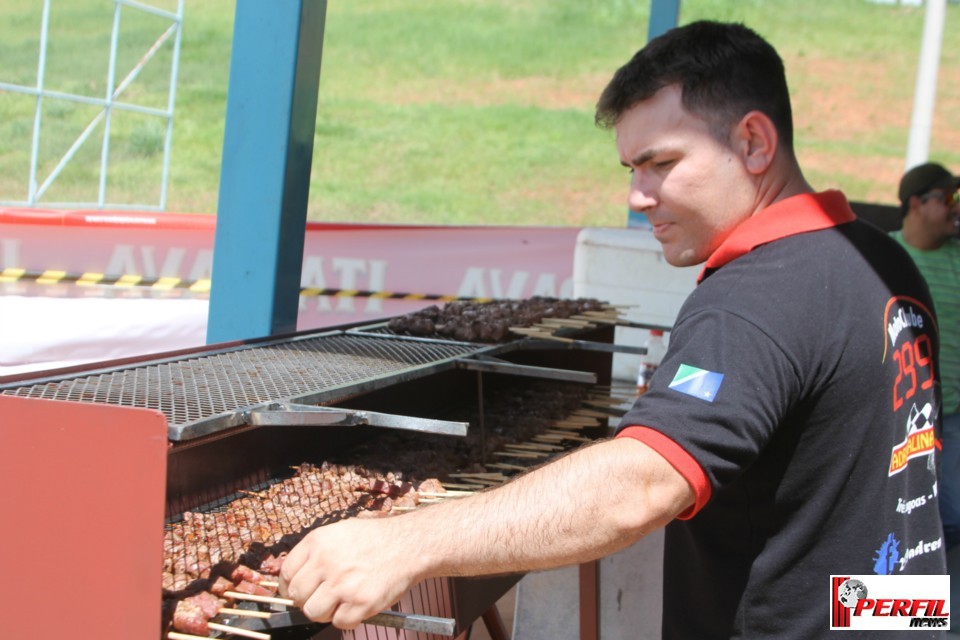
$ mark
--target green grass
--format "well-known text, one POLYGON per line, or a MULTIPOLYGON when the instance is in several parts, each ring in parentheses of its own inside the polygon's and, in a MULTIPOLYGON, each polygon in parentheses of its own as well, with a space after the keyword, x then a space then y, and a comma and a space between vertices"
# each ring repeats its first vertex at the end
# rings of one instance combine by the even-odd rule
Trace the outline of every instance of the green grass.
MULTIPOLYGON (((330 3, 327 16, 309 208, 313 220, 446 224, 623 225, 627 178, 616 157, 611 134, 593 127, 593 103, 607 79, 646 39, 648 0, 367 0, 330 3)), ((811 182, 818 188, 840 187, 856 200, 890 203, 904 162, 924 9, 850 0, 682 0, 681 23, 703 18, 743 21, 769 39, 783 54, 794 99, 798 152, 811 182)), ((234 0, 187 0, 179 74, 167 210, 210 214, 216 211, 232 30, 234 0)), ((46 87, 100 97, 104 95, 114 3, 109 0, 53 1, 46 87)), ((134 114, 121 114, 112 119, 108 201, 116 203, 157 203, 164 123, 134 114)), ((35 102, 29 96, 0 92, 0 200, 25 200, 35 102)), ((36 79, 41 3, 35 0, 0 0, 0 81, 32 85, 36 79)), ((960 54, 950 39, 960 23, 960 6, 948 4, 931 156, 960 170, 960 75, 960 54)), ((92 107, 48 104, 44 107, 39 179, 43 180, 96 111, 92 107)), ((101 128, 47 195, 50 202, 97 197, 101 128)), ((162 19, 123 9, 118 78, 123 77, 166 26, 162 19)), ((168 45, 144 70, 123 99, 155 107, 165 106, 171 52, 168 45)), ((173 9, 175 0, 154 1, 154 5, 173 9)))

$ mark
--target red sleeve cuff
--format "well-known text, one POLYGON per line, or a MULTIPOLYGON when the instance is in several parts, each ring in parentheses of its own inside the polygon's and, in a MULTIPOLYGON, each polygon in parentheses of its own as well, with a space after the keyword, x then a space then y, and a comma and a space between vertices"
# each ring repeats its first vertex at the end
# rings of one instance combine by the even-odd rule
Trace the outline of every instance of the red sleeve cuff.
POLYGON ((616 437, 628 437, 642 442, 654 450, 668 461, 689 483, 695 494, 694 504, 676 517, 684 521, 690 519, 706 505, 712 495, 712 487, 699 463, 685 450, 673 440, 658 431, 645 426, 633 425, 622 429, 616 437))

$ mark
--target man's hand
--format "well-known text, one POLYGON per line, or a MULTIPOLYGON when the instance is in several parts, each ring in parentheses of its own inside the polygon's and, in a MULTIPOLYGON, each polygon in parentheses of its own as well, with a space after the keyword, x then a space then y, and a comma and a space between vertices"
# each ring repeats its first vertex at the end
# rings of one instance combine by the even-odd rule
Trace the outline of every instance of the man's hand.
POLYGON ((354 629, 365 619, 393 605, 419 579, 409 571, 413 563, 409 555, 416 545, 397 537, 398 533, 392 522, 405 516, 379 519, 350 519, 318 528, 306 536, 287 556, 281 569, 280 594, 292 599, 308 618, 318 622, 331 622, 340 629, 354 629))

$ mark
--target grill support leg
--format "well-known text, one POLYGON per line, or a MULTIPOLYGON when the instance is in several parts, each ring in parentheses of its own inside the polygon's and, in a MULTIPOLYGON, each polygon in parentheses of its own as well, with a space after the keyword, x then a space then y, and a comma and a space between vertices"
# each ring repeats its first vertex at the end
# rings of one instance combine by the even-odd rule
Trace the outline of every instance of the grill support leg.
POLYGON ((580 640, 599 640, 600 634, 599 603, 599 561, 590 561, 579 566, 580 621, 580 640))
POLYGON ((482 615, 482 619, 492 640, 510 640, 509 633, 495 604, 489 607, 482 615))

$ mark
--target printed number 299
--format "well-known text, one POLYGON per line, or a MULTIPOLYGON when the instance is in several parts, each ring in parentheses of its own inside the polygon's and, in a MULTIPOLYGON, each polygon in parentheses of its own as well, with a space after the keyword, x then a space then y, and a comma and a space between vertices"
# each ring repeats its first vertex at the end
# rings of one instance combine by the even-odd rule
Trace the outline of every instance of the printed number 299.
POLYGON ((916 393, 918 386, 925 390, 933 386, 934 378, 931 343, 928 336, 920 335, 913 341, 907 341, 892 355, 898 366, 898 371, 893 390, 893 407, 894 411, 898 410, 906 400, 910 398, 916 393), (901 395, 901 389, 905 387, 905 391, 901 395))

